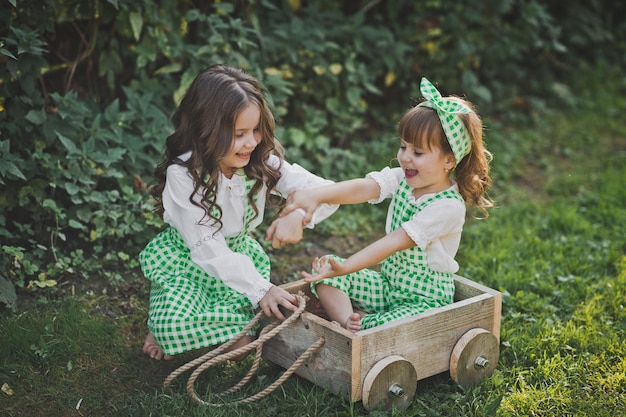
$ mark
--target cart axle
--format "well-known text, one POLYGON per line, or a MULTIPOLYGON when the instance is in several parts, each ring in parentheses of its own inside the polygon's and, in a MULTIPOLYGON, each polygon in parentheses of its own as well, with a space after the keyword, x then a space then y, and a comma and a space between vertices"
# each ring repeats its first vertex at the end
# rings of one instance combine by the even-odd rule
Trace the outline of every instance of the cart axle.
POLYGON ((394 384, 390 386, 389 391, 390 396, 399 397, 403 397, 405 393, 403 388, 398 384, 394 384))
POLYGON ((488 359, 482 356, 478 356, 475 361, 475 368, 482 368, 484 369, 488 368, 490 364, 488 359))

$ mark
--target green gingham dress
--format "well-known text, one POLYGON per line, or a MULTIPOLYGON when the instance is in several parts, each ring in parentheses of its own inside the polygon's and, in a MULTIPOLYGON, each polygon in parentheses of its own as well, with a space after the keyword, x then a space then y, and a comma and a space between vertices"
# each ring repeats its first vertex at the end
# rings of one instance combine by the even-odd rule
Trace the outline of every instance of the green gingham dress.
MULTIPOLYGON (((218 185, 217 202, 222 209, 222 228, 218 230, 215 225, 201 225, 204 211, 191 203, 189 197, 193 190, 193 181, 184 166, 175 164, 168 167, 166 185, 163 193, 164 221, 170 226, 151 240, 140 254, 139 259, 144 275, 151 281, 150 306, 148 317, 148 328, 167 356, 224 343, 240 332, 254 316, 257 305, 271 287, 269 258, 259 243, 248 234, 263 221, 266 186, 262 187, 254 197, 259 213, 255 218, 254 210, 247 197, 255 181, 246 178, 242 170, 229 179, 222 176, 218 185)), ((281 177, 273 191, 285 196, 295 189, 311 188, 332 183, 309 172, 296 164, 291 164, 271 154, 267 163, 280 169, 281 177)), ((310 227, 331 215, 339 207, 326 205, 317 209, 310 227)), ((189 152, 178 157, 184 161, 191 156, 189 152)))
MULTIPOLYGON (((436 271, 429 267, 427 251, 417 245, 395 253, 383 262, 380 272, 365 269, 344 276, 325 279, 312 284, 312 289, 322 283, 338 288, 348 294, 353 303, 354 308, 368 313, 362 318, 361 325, 362 330, 381 325, 400 318, 416 315, 429 309, 453 303, 454 287, 452 273, 436 271)), ((463 210, 457 210, 456 213, 464 213, 464 202, 461 196, 453 187, 429 196, 417 204, 412 196, 412 190, 403 178, 395 192, 390 208, 388 227, 391 231, 396 230, 430 205, 449 198, 463 205, 463 210)), ((456 231, 460 238, 460 230, 456 231)))
MULTIPOLYGON (((245 295, 229 287, 221 280, 208 274, 191 259, 190 251, 179 232, 173 227, 169 227, 151 240, 140 254, 140 262, 144 274, 152 283, 150 296, 149 329, 167 355, 172 355, 200 348, 224 343, 239 333, 254 316, 252 305, 245 295)), ((238 236, 226 238, 227 245, 234 252, 246 255, 252 259, 258 272, 268 281, 270 277, 270 260, 259 243, 250 236, 246 227, 238 236)), ((247 204, 244 224, 248 225, 254 213, 252 206, 247 204)), ((246 180, 246 194, 251 186, 251 181, 246 180)))

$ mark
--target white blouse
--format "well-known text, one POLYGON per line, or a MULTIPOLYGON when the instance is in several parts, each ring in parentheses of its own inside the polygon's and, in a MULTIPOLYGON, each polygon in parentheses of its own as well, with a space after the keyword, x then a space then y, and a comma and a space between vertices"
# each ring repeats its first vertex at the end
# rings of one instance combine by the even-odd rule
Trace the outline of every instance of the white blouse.
MULTIPOLYGON (((243 170, 229 178, 222 174, 218 182, 217 203, 222 209, 222 228, 218 231, 218 225, 203 219, 205 213, 203 209, 192 204, 189 199, 194 187, 192 177, 186 168, 177 164, 172 164, 167 169, 165 185, 162 196, 165 222, 179 231, 190 250, 192 260, 209 274, 220 279, 231 288, 246 295, 255 308, 273 285, 259 274, 248 256, 230 251, 224 238, 238 235, 244 228, 244 217, 247 200, 243 170)), ((285 197, 293 190, 312 188, 333 183, 309 172, 296 164, 290 164, 283 160, 281 168, 281 177, 275 188, 285 197)), ((307 227, 312 228, 337 210, 338 205, 320 205, 314 214, 312 222, 307 227)), ((257 203, 259 214, 250 224, 250 230, 256 228, 263 220, 266 186, 264 185, 258 194, 257 203)), ((271 154, 269 163, 276 168, 280 163, 279 157, 271 154)), ((191 155, 191 151, 180 156, 180 160, 187 161, 191 155)), ((201 194, 196 194, 195 201, 201 201, 201 194)))
MULTIPOLYGON (((466 211, 465 205, 456 199, 444 198, 433 202, 417 213, 408 221, 402 224, 403 228, 416 245, 427 253, 428 264, 431 269, 446 273, 456 273, 460 267, 454 258, 459 247, 462 229, 464 224, 466 211)), ((368 201, 375 204, 393 196, 404 176, 402 168, 391 168, 387 167, 380 171, 368 173, 366 177, 374 179, 379 185, 381 189, 379 198, 368 201)), ((419 205, 434 194, 425 194, 417 199, 409 196, 409 204, 419 205)), ((391 205, 387 214, 386 227, 386 234, 392 232, 391 223, 393 208, 391 205)), ((458 185, 454 182, 450 189, 458 190, 458 185)))

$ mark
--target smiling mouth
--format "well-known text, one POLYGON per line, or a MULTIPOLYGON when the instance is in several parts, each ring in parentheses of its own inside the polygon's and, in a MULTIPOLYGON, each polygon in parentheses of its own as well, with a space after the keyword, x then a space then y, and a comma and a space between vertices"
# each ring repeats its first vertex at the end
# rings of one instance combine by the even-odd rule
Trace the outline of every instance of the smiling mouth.
POLYGON ((404 170, 406 178, 411 178, 417 175, 418 173, 418 171, 416 170, 405 168, 404 170))

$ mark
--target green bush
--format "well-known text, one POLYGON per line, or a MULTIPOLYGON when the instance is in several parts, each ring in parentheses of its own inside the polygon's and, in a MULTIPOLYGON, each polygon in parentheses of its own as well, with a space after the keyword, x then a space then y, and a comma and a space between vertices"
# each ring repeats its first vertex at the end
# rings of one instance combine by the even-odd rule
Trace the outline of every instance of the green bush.
POLYGON ((536 0, 457 2, 291 0, 280 2, 265 0, 229 1, 104 0, 95 3, 76 0, 6 1, 0 3, 0 202, 0 300, 13 307, 14 289, 49 287, 68 274, 121 280, 126 274, 136 272, 136 254, 161 225, 153 215, 146 190, 170 128, 169 117, 193 77, 207 65, 220 62, 242 67, 258 77, 267 87, 279 124, 277 135, 287 149, 287 157, 328 178, 339 179, 360 175, 387 162, 394 154, 390 144, 399 115, 419 97, 419 79, 423 74, 442 86, 445 94, 465 94, 495 120, 530 115, 556 101, 576 105, 566 77, 591 59, 623 64, 625 24, 619 20, 624 4, 585 1, 544 3, 536 0))

